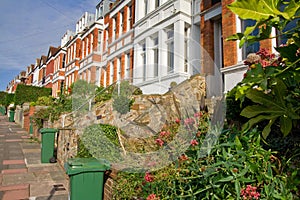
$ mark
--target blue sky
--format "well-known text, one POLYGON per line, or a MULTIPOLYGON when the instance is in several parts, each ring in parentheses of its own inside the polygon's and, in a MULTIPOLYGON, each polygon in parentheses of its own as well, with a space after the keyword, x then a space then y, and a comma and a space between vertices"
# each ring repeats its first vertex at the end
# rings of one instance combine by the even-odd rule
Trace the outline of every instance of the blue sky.
POLYGON ((59 46, 61 37, 68 29, 74 31, 76 23, 85 11, 91 12, 95 13, 95 8, 99 0, 17 0, 1 0, 0 3, 0 91, 5 90, 8 83, 30 64, 35 64, 35 60, 43 55, 47 55, 49 46, 59 46))

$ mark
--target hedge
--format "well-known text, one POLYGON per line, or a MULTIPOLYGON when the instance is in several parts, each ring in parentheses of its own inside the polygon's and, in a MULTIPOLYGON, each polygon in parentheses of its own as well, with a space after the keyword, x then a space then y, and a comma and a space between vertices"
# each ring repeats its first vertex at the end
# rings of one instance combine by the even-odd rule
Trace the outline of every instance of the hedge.
POLYGON ((19 84, 16 89, 15 94, 15 104, 17 105, 21 105, 26 102, 35 102, 37 101, 39 97, 46 96, 50 96, 52 93, 52 89, 50 88, 46 88, 33 86, 23 85, 19 84))
POLYGON ((10 105, 10 104, 14 102, 14 99, 15 95, 11 93, 7 93, 6 96, 5 101, 5 105, 6 107, 10 105))
POLYGON ((7 93, 3 91, 0 91, 0 105, 5 105, 6 95, 7 93))

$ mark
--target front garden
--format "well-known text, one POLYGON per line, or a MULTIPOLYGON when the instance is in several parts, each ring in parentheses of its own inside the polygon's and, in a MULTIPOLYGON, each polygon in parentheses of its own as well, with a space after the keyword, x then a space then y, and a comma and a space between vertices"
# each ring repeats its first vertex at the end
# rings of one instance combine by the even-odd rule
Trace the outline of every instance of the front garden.
MULTIPOLYGON (((12 102, 22 105, 24 100, 32 101, 31 106, 41 105, 45 107, 31 115, 32 122, 38 129, 42 127, 44 120, 58 124, 64 121, 63 127, 55 127, 65 131, 70 131, 68 139, 75 141, 78 145, 77 157, 93 157, 100 158, 106 156, 116 157, 121 159, 124 154, 145 154, 162 150, 166 150, 168 158, 172 162, 165 162, 163 158, 141 164, 140 168, 132 170, 132 168, 117 170, 113 179, 112 199, 119 199, 156 200, 171 199, 269 199, 300 199, 300 88, 300 37, 299 22, 295 28, 287 30, 286 27, 300 18, 299 11, 300 5, 298 0, 238 0, 227 6, 242 19, 249 19, 257 21, 255 25, 247 28, 245 32, 231 36, 228 40, 239 40, 241 46, 268 39, 273 29, 278 31, 278 36, 288 41, 276 49, 276 55, 265 49, 249 55, 245 63, 249 68, 243 79, 237 86, 227 93, 226 100, 226 119, 212 115, 204 104, 194 106, 202 108, 188 115, 180 114, 177 104, 177 99, 170 95, 173 104, 165 104, 174 109, 167 112, 172 113, 172 117, 166 116, 165 124, 154 134, 139 140, 130 139, 120 128, 107 123, 100 124, 94 123, 84 126, 81 119, 93 118, 96 122, 113 119, 108 113, 129 117, 140 112, 144 114, 138 120, 139 125, 147 125, 151 119, 151 113, 141 112, 146 106, 136 102, 132 95, 140 95, 141 91, 126 82, 106 88, 97 88, 93 85, 80 80, 71 87, 66 94, 62 93, 60 97, 56 99, 47 96, 49 92, 45 91, 46 95, 39 96, 34 92, 36 98, 32 99, 33 93, 25 92, 26 96, 20 97, 17 91, 14 100, 7 95, 1 104, 8 106, 12 102), (79 140, 74 136, 73 132, 76 127, 81 128, 83 132, 79 140), (90 115, 93 106, 108 112, 90 115), (73 117, 67 127, 65 120, 61 118, 62 115, 73 117), (105 144, 103 150, 99 151, 98 144, 105 144), (259 29, 259 35, 251 34, 255 29, 259 29), (179 155, 175 153, 185 148, 187 149, 179 155), (188 144, 181 143, 184 139, 188 144)), ((152 111, 162 109, 157 97, 152 96, 145 100, 153 106, 152 111)), ((63 141, 67 144, 66 151, 71 149, 70 141, 63 141)))
MULTIPOLYGON (((160 169, 152 168, 132 173, 126 172, 119 172, 116 180, 115 193, 115 199, 145 199, 149 200, 166 199, 300 199, 300 137, 299 133, 300 105, 300 38, 299 21, 295 28, 287 30, 288 25, 299 19, 299 1, 293 0, 289 1, 277 0, 246 1, 238 0, 227 6, 242 19, 249 19, 257 21, 255 25, 247 28, 245 32, 234 35, 227 40, 240 40, 240 45, 247 45, 263 40, 268 39, 274 27, 279 33, 278 37, 285 38, 288 42, 275 49, 279 54, 273 54, 263 48, 259 52, 249 55, 245 63, 249 68, 242 81, 231 91, 227 95, 227 117, 225 126, 215 145, 207 155, 200 156, 208 134, 213 135, 213 128, 210 124, 210 118, 206 112, 197 113, 192 117, 183 117, 175 122, 184 126, 197 126, 197 129, 190 130, 189 134, 193 134, 189 149, 170 164, 160 169), (259 35, 251 34, 255 29, 259 29, 259 35)), ((163 129, 153 140, 158 148, 162 148, 168 144, 176 132, 172 126, 169 130, 163 129)))

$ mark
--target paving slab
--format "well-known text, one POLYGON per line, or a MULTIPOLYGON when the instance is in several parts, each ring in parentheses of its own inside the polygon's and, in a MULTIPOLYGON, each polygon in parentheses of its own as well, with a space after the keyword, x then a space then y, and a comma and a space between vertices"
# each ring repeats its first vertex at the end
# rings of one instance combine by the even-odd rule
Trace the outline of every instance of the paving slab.
POLYGON ((3 165, 18 165, 25 164, 25 163, 24 159, 20 159, 22 160, 3 160, 2 164, 3 162, 3 165))
POLYGON ((6 191, 3 195, 2 200, 25 200, 29 199, 29 190, 27 189, 23 189, 25 190, 18 190, 6 191))
POLYGON ((42 183, 38 183, 30 184, 30 195, 34 197, 35 196, 46 196, 50 197, 51 196, 61 195, 65 194, 64 195, 68 194, 68 190, 66 188, 65 183, 61 182, 44 182, 42 183))
POLYGON ((34 200, 69 200, 69 180, 63 168, 57 163, 41 163, 41 144, 31 138, 27 132, 19 126, 12 122, 8 122, 7 117, 0 116, 0 193, 0 200, 7 200, 25 199, 34 200))

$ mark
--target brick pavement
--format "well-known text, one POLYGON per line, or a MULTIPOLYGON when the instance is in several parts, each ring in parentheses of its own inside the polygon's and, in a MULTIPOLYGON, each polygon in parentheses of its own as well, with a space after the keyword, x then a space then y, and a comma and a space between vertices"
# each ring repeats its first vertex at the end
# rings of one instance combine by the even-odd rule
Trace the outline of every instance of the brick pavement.
POLYGON ((28 133, 13 122, 8 122, 8 118, 5 116, 0 116, 0 195, 0 199, 5 200, 62 200, 68 200, 68 178, 63 169, 57 163, 51 164, 41 164, 40 159, 40 144, 36 141, 28 137, 28 133))

